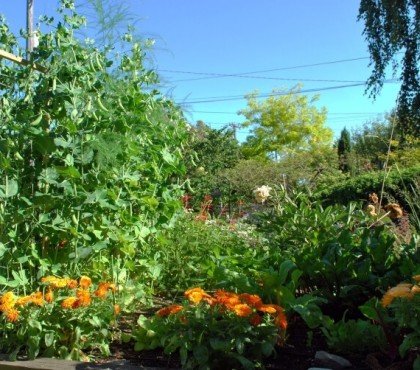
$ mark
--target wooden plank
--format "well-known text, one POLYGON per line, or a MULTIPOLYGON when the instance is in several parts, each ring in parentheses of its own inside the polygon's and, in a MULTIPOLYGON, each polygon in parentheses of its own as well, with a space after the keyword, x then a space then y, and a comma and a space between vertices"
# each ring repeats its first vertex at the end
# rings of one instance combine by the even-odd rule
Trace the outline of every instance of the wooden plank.
POLYGON ((40 72, 44 73, 48 70, 46 68, 36 63, 32 63, 29 61, 21 57, 15 56, 15 55, 4 50, 0 49, 0 57, 3 58, 7 59, 13 62, 23 65, 32 65, 34 69, 39 71, 40 72))

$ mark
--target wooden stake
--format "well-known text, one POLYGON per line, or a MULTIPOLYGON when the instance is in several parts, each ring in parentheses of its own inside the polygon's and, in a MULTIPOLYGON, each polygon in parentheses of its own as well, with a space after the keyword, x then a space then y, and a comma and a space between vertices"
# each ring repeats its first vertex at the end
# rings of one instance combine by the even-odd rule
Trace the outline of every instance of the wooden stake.
POLYGON ((13 62, 23 65, 32 65, 32 67, 36 70, 40 72, 44 73, 48 70, 46 68, 36 63, 32 63, 29 61, 21 57, 15 56, 15 55, 0 49, 0 58, 4 58, 13 62))

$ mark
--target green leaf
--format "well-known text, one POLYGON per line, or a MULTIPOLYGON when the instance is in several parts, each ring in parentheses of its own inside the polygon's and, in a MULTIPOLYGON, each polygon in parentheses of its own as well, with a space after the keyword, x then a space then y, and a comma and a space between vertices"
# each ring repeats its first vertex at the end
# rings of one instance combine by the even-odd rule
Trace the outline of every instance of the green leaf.
POLYGON ((208 361, 209 357, 209 353, 207 347, 203 345, 198 345, 193 348, 193 355, 199 364, 204 364, 208 361))
POLYGON ((46 347, 49 347, 53 345, 54 341, 54 336, 55 338, 54 332, 48 332, 47 334, 46 332, 44 339, 46 347))

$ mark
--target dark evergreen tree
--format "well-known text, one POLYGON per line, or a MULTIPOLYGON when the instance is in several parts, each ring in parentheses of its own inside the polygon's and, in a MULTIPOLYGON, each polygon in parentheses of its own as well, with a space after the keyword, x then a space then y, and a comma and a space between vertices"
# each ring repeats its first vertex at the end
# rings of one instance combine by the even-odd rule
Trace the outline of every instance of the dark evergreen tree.
POLYGON ((345 127, 341 132, 340 138, 338 142, 337 149, 339 160, 339 169, 343 172, 350 172, 351 168, 349 155, 351 150, 351 142, 350 135, 347 129, 345 127))

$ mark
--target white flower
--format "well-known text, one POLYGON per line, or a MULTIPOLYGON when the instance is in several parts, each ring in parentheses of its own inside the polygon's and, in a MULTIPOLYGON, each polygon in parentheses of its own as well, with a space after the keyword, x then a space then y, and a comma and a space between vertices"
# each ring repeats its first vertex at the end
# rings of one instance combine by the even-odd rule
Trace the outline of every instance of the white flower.
POLYGON ((258 203, 264 203, 269 196, 270 196, 270 192, 272 189, 271 187, 264 185, 258 188, 253 191, 255 198, 258 203))

